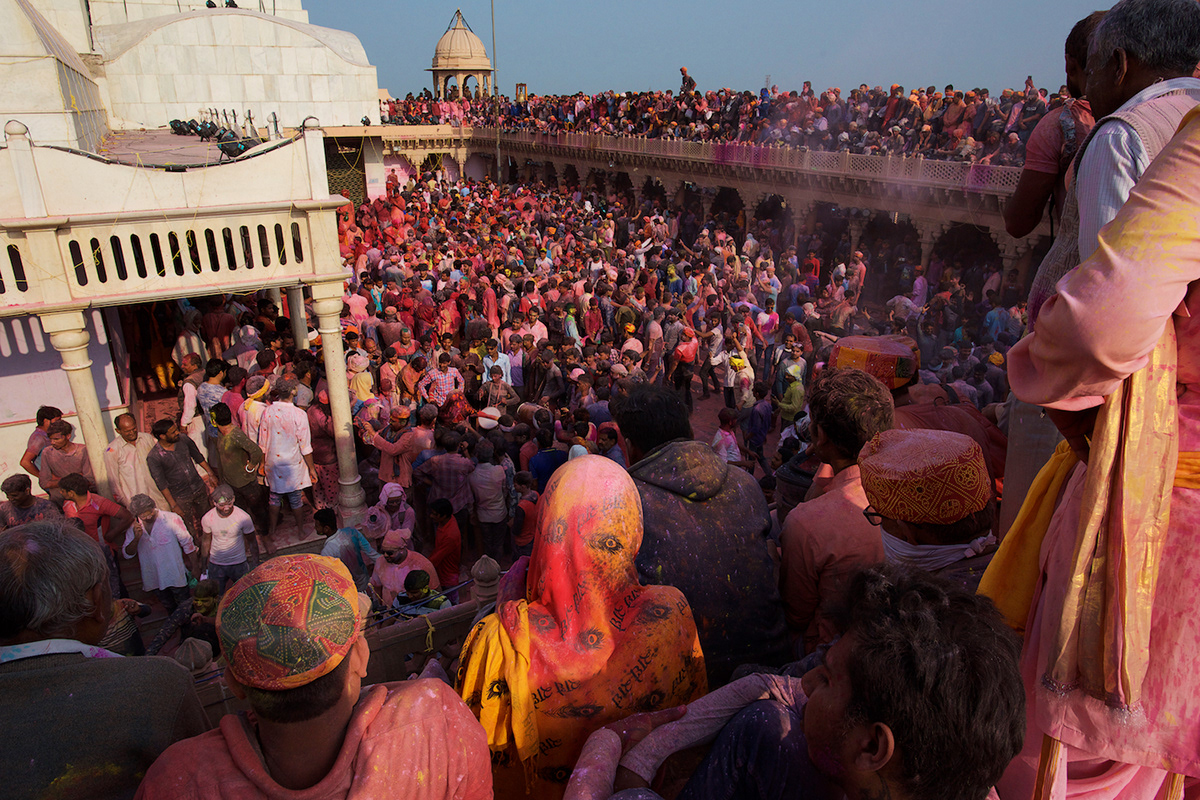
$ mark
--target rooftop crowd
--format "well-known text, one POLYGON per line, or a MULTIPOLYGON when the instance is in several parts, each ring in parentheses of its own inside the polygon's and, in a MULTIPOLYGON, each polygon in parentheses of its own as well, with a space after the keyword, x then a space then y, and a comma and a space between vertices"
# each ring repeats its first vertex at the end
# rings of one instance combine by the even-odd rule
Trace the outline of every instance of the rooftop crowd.
POLYGON ((1198 512, 1194 297, 1200 262, 1195 233, 1200 141, 1200 8, 1191 0, 1125 0, 1076 24, 1065 47, 1072 100, 1030 137, 1061 157, 1026 165, 1007 223, 1019 227, 1030 203, 1061 214, 1060 232, 1027 291, 986 249, 940 243, 925 267, 900 228, 880 228, 852 246, 829 220, 756 217, 575 188, 389 177, 384 196, 339 210, 338 236, 347 276, 339 329, 348 389, 338 398, 342 362, 327 371, 331 332, 292 334, 300 308, 281 310, 269 294, 192 298, 127 312, 134 372, 177 392, 178 406, 154 421, 120 415, 104 455, 112 491, 101 495, 85 450, 59 408, 43 405, 0 509, 0 693, 7 738, 0 760, 11 797, 119 797, 706 798, 1026 798, 1187 796, 1200 773, 1193 665, 1200 633, 1185 587, 1200 570, 1189 536, 1198 512), (369 685, 368 627, 411 624, 431 638, 457 608, 475 615, 468 634, 406 664, 410 680, 369 685), (367 512, 350 519, 332 409, 347 402, 367 512), (245 712, 207 719, 192 680, 218 672, 245 712), (1113 296, 1132 312, 1114 326, 1113 296), (162 623, 147 643, 139 619, 162 623))
MULTIPOLYGON (((498 104, 501 126, 506 130, 552 133, 569 132, 719 142, 741 142, 860 154, 910 156, 1006 166, 1021 166, 1026 142, 1039 121, 1072 98, 1065 85, 1053 93, 1035 87, 1030 78, 1020 90, 1005 89, 994 97, 986 87, 963 91, 947 84, 941 92, 934 85, 908 90, 896 83, 887 88, 862 84, 846 93, 836 87, 817 93, 807 81, 799 91, 780 92, 775 86, 760 91, 698 90, 694 79, 681 67, 683 81, 680 90, 589 94, 530 96, 522 103, 503 96, 498 104)), ((443 124, 493 126, 498 113, 494 98, 461 96, 437 100, 427 92, 380 102, 381 121, 385 124, 418 125, 443 124)))

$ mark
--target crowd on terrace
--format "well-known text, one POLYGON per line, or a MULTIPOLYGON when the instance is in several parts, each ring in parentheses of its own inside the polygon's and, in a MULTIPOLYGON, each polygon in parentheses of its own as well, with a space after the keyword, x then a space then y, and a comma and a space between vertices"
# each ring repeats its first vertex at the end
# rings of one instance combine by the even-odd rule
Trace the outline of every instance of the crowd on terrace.
POLYGON ((1064 105, 1071 96, 1065 84, 1055 94, 1035 87, 1030 78, 1021 90, 1005 89, 994 98, 986 88, 963 90, 947 84, 941 92, 933 85, 907 91, 900 85, 868 87, 865 83, 845 94, 837 87, 817 93, 807 81, 800 91, 781 92, 774 85, 757 93, 727 89, 700 91, 684 68, 680 91, 666 91, 530 96, 524 101, 465 96, 437 99, 428 92, 380 102, 381 120, 386 125, 494 125, 498 109, 503 129, 549 133, 570 132, 702 141, 784 145, 822 151, 899 155, 1020 167, 1024 158, 1024 146, 1037 123, 1048 113, 1064 105))

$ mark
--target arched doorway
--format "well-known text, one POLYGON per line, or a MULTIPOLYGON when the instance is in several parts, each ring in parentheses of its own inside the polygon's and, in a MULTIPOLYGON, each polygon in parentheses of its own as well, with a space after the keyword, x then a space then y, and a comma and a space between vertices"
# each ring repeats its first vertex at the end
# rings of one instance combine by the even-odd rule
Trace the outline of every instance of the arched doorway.
POLYGON ((647 176, 643 182, 642 189, 643 205, 654 211, 660 211, 666 208, 667 204, 667 192, 661 181, 653 177, 647 176))
POLYGON ((578 188, 580 184, 580 180, 578 172, 574 164, 567 164, 562 171, 560 179, 560 185, 568 188, 572 190, 578 188))

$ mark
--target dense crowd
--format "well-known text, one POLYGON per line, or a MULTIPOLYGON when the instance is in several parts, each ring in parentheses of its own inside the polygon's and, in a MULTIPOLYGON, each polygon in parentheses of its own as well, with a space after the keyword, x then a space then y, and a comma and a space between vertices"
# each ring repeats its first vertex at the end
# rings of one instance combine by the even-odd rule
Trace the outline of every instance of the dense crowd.
POLYGON ((759 218, 592 190, 389 177, 385 195, 338 211, 338 237, 346 270, 340 326, 276 304, 269 293, 174 301, 129 314, 128 336, 152 327, 175 345, 134 351, 134 373, 177 390, 178 403, 141 432, 138 417, 121 414, 104 455, 108 495, 60 409, 43 405, 0 509, 0 704, 9 736, 0 757, 9 795, 166 798, 365 797, 645 800, 675 798, 1186 798, 1200 749, 1192 675, 1200 630, 1188 591, 1200 568, 1190 534, 1200 517, 1199 332, 1200 255, 1192 221, 1200 204, 1200 7, 1192 0, 1125 0, 1076 24, 1065 53, 1072 100, 1030 136, 1050 158, 1027 164, 1015 197, 1040 209, 1062 188, 1061 230, 1039 265, 1028 304, 1016 274, 1001 274, 986 252, 942 243, 924 266, 900 228, 879 228, 853 245, 823 219, 759 218), (397 625, 434 651, 387 658, 393 683, 371 680, 373 631, 397 625), (208 721, 194 689, 219 671, 240 713, 208 721), (139 621, 159 608, 169 616, 147 645, 139 621), (137 562, 141 590, 123 583, 123 562, 137 562), (456 614, 472 621, 469 634, 447 637, 456 614))
POLYGON ((932 86, 905 91, 901 85, 869 88, 865 83, 845 94, 837 87, 817 94, 807 81, 800 91, 780 92, 776 86, 755 92, 724 89, 700 92, 685 71, 680 92, 667 91, 529 96, 524 102, 469 96, 436 99, 427 92, 380 102, 381 121, 385 124, 494 125, 498 112, 503 129, 549 133, 570 132, 701 141, 775 144, 821 151, 912 156, 1018 167, 1024 160, 1024 146, 1037 123, 1048 113, 1063 106, 1071 97, 1065 86, 1055 93, 1036 88, 1030 78, 1021 90, 1005 89, 995 98, 985 87, 959 91, 949 84, 941 92, 932 86))
MULTIPOLYGON (((175 375, 180 411, 141 430, 132 414, 120 417, 105 455, 113 496, 99 495, 86 452, 57 408, 43 407, 22 462, 50 499, 35 499, 29 475, 6 478, 0 524, 9 529, 66 516, 103 544, 116 619, 99 644, 126 655, 175 651, 190 663, 227 652, 214 612, 247 578, 293 557, 274 554, 309 525, 354 588, 371 598, 361 613, 392 624, 460 603, 468 565, 480 556, 517 571, 539 600, 528 608, 560 621, 558 634, 538 633, 523 647, 554 652, 562 636, 593 636, 617 645, 570 694, 574 704, 619 699, 583 726, 539 713, 540 741, 562 743, 540 757, 541 797, 560 795, 590 732, 625 709, 653 711, 694 700, 756 664, 772 670, 833 642, 826 606, 845 584, 844 567, 801 556, 819 529, 790 514, 833 451, 822 455, 812 427, 822 412, 843 418, 836 451, 848 454, 904 418, 910 428, 949 427, 976 476, 970 534, 980 552, 942 564, 960 585, 974 587, 996 545, 990 529, 1003 476, 1004 435, 992 421, 1006 392, 1003 356, 1021 328, 1021 299, 982 253, 938 251, 929 271, 905 259, 913 243, 879 236, 852 253, 819 222, 796 232, 792 220, 699 217, 697 208, 666 208, 573 189, 447 182, 430 173, 404 188, 393 178, 384 197, 338 211, 341 251, 350 274, 340 320, 356 452, 369 509, 361 525, 342 524, 335 430, 320 336, 310 329, 307 348, 269 296, 215 297, 169 304, 179 332, 162 374, 175 375), (169 620, 147 646, 135 622, 150 606, 128 598, 118 563, 137 557, 143 602, 151 591, 169 620), (564 522, 581 537, 618 553, 622 568, 547 533, 564 522), (848 391, 877 395, 877 415, 856 418, 845 405, 848 391), (631 605, 613 621, 596 617, 618 595, 631 605), (715 579, 709 565, 733 559, 743 565, 735 574, 715 579), (688 548, 673 544, 680 520, 692 516, 688 548), (692 419, 714 431, 710 441, 694 442, 692 419), (818 380, 825 364, 851 383, 818 380), (892 295, 870 311, 859 298, 892 295)), ((503 616, 460 646, 458 692, 487 727, 494 703, 487 688, 513 668, 497 656, 515 621, 503 616)), ((854 512, 863 540, 849 539, 835 562, 866 567, 883 559, 878 529, 854 512)), ((579 673, 579 657, 560 653, 527 677, 532 693, 579 673)), ((519 742, 516 757, 495 769, 496 792, 507 797, 521 789, 525 749, 519 742)), ((450 667, 457 652, 428 664, 450 667)))

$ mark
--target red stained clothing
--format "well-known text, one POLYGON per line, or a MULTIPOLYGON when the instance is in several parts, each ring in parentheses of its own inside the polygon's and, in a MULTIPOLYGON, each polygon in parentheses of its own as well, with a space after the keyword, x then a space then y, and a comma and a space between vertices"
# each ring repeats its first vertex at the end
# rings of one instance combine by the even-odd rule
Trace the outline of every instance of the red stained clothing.
POLYGON ((80 509, 71 501, 64 502, 64 513, 67 518, 79 519, 83 525, 84 532, 102 544, 108 544, 105 538, 108 532, 112 517, 124 511, 122 507, 113 501, 96 494, 89 493, 87 501, 80 509))
POLYGON ((446 523, 438 527, 435 534, 435 548, 429 559, 436 569, 438 581, 446 588, 456 586, 459 582, 461 551, 461 533, 456 519, 452 516, 446 523))
POLYGON ((817 644, 830 639, 830 632, 821 630, 822 605, 840 595, 848 576, 860 567, 882 563, 885 558, 880 529, 867 521, 862 512, 869 504, 862 486, 858 465, 851 465, 831 478, 826 492, 799 505, 786 516, 781 536, 780 591, 789 628, 805 637, 806 651, 811 651, 817 644))
POLYGON ((431 679, 378 685, 365 692, 355 708, 333 770, 315 786, 293 792, 274 782, 263 762, 254 731, 243 715, 224 715, 218 729, 172 745, 149 768, 136 796, 137 800, 175 800, 277 798, 293 800, 368 800, 492 800, 491 769, 486 734, 465 705, 444 682, 431 679))

